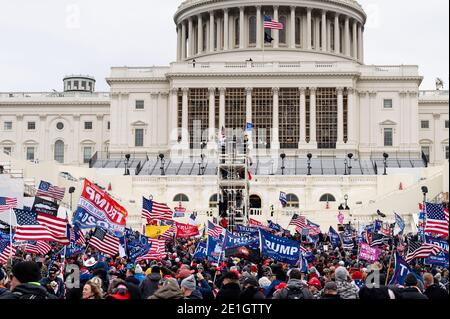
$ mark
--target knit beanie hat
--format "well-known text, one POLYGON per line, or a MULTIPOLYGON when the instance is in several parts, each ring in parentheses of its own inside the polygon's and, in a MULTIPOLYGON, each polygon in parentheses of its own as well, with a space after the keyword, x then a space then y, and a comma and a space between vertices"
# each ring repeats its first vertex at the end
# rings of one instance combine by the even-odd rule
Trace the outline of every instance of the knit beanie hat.
POLYGON ((196 290, 196 281, 194 275, 191 275, 181 281, 181 285, 180 286, 192 291, 196 290))

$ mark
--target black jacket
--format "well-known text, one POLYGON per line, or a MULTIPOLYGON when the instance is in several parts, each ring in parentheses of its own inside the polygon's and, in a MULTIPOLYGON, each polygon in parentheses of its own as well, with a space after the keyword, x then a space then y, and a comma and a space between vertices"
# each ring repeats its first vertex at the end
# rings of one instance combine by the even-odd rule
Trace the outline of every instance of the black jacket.
POLYGON ((216 297, 216 300, 220 301, 237 300, 239 299, 241 292, 241 290, 239 284, 235 283, 230 283, 223 285, 219 291, 216 297))
POLYGON ((429 299, 437 300, 441 300, 448 299, 448 295, 447 291, 439 287, 438 285, 434 284, 433 284, 426 289, 424 293, 429 299))
POLYGON ((203 297, 201 293, 197 290, 193 291, 192 291, 191 295, 187 297, 185 297, 185 299, 194 300, 198 300, 203 299, 203 297))
POLYGON ((251 286, 242 291, 239 299, 246 300, 260 300, 265 299, 265 296, 258 288, 251 286))
POLYGON ((399 290, 399 292, 401 299, 408 299, 417 300, 424 299, 428 299, 428 297, 421 293, 420 293, 418 289, 414 287, 410 287, 406 288, 399 290))
POLYGON ((12 289, 12 294, 7 295, 3 298, 3 294, 0 298, 1 299, 57 299, 55 295, 50 294, 43 286, 34 284, 27 283, 23 284, 17 286, 13 291, 12 289))
POLYGON ((359 298, 364 300, 382 300, 391 299, 391 297, 389 294, 389 290, 387 286, 381 286, 378 288, 368 288, 367 286, 363 286, 359 291, 359 298))
POLYGON ((0 299, 15 299, 11 292, 8 289, 4 288, 0 288, 0 299))
POLYGON ((158 288, 159 281, 161 280, 161 275, 158 273, 152 273, 144 279, 139 288, 140 288, 141 295, 142 299, 148 299, 158 288))
POLYGON ((342 299, 339 294, 335 295, 329 294, 325 294, 319 299, 328 300, 340 300, 342 299))

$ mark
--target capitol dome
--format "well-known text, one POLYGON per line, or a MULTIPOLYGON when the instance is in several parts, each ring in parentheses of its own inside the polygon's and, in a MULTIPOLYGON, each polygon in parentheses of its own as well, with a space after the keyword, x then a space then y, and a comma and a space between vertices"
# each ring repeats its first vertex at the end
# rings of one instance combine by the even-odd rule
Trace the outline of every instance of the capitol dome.
POLYGON ((367 17, 360 4, 354 0, 192 0, 186 0, 179 7, 174 17, 177 30, 177 61, 239 61, 250 58, 255 61, 272 60, 297 61, 333 61, 350 60, 362 64, 364 60, 363 40, 364 36, 364 25, 367 17), (264 21, 267 17, 282 24, 284 29, 279 30, 264 28, 264 21))

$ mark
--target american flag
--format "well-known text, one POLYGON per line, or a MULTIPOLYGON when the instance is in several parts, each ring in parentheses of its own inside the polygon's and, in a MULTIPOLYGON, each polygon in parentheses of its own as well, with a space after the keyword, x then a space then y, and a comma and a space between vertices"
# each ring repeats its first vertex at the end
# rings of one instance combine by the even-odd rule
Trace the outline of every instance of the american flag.
POLYGON ((441 250, 442 249, 438 246, 433 244, 427 243, 423 243, 409 240, 408 245, 408 251, 406 256, 405 261, 409 263, 411 261, 416 258, 424 258, 429 257, 429 256, 438 254, 441 250))
POLYGON ((162 235, 157 238, 163 240, 165 241, 168 241, 174 238, 174 236, 176 232, 176 225, 174 222, 170 225, 172 226, 162 235))
POLYGON ((4 197, 0 197, 0 213, 2 212, 9 211, 9 210, 17 207, 17 199, 15 198, 4 197))
POLYGON ((284 25, 281 23, 272 19, 270 16, 264 16, 264 28, 271 29, 283 30, 284 29, 284 25))
POLYGON ((209 221, 208 220, 207 235, 216 239, 220 238, 218 237, 223 234, 225 230, 224 228, 209 221))
POLYGON ((18 209, 14 209, 16 216, 18 226, 16 227, 16 231, 14 236, 14 240, 19 241, 35 241, 39 240, 46 241, 54 241, 63 244, 68 244, 68 240, 66 230, 66 221, 64 220, 65 225, 64 227, 65 231, 60 233, 59 228, 60 226, 57 225, 57 221, 54 222, 47 218, 49 215, 41 217, 39 222, 39 213, 32 211, 27 211, 18 209), (51 224, 51 228, 57 232, 54 232, 46 226, 51 224), (41 225, 40 221, 45 222, 41 225))
POLYGON ((152 221, 153 220, 158 220, 162 221, 166 220, 172 220, 173 214, 171 210, 167 205, 167 204, 162 203, 158 203, 151 200, 147 200, 144 196, 143 201, 142 218, 145 218, 150 225, 152 221))
POLYGON ((150 247, 148 252, 142 256, 141 256, 136 259, 136 263, 139 263, 140 261, 147 260, 160 260, 166 257, 167 254, 165 245, 165 241, 161 239, 153 239, 149 238, 149 243, 150 247))
POLYGON ((449 214, 448 209, 444 209, 444 207, 442 204, 438 204, 426 203, 425 206, 426 218, 426 222, 424 232, 427 233, 431 233, 440 235, 442 237, 449 237, 449 214))
POLYGON ((52 246, 46 242, 42 241, 29 241, 25 246, 24 251, 30 253, 34 253, 40 255, 46 255, 52 248, 52 246))
POLYGON ((307 224, 306 218, 304 216, 300 216, 296 214, 294 214, 288 226, 292 226, 290 225, 296 226, 302 229, 305 228, 307 228, 308 225, 307 224))
POLYGON ((86 245, 86 240, 84 235, 80 228, 77 226, 76 225, 72 227, 73 226, 69 225, 69 240, 79 246, 83 246, 86 245))
POLYGON ((8 259, 11 257, 9 256, 14 256, 16 252, 16 247, 12 246, 10 242, 0 241, 0 264, 6 264, 8 259))
POLYGON ((309 235, 312 236, 316 236, 320 234, 321 233, 320 226, 320 225, 314 223, 309 220, 307 220, 308 227, 307 225, 309 235))
POLYGON ((95 248, 106 255, 113 256, 117 255, 119 252, 119 246, 120 242, 119 238, 118 238, 107 233, 106 230, 97 227, 94 233, 89 242, 89 245, 95 248))
POLYGON ((65 188, 61 188, 56 186, 54 186, 48 182, 44 181, 41 181, 37 190, 36 196, 41 196, 53 198, 60 201, 64 198, 65 192, 65 188))

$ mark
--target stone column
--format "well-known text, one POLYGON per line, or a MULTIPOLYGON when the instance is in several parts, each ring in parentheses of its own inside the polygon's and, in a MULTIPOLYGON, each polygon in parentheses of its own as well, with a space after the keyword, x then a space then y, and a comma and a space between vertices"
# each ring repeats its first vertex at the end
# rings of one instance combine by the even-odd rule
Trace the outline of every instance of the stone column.
POLYGON ((201 14, 198 17, 198 50, 197 48, 198 54, 201 54, 203 51, 203 18, 201 14))
MULTIPOLYGON (((275 29, 276 30, 273 30, 274 48, 278 48, 279 46, 279 30, 275 29)), ((279 8, 278 6, 274 6, 273 8, 274 14, 274 18, 272 18, 276 21, 279 21, 279 11, 278 13, 279 8)))
POLYGON ((306 41, 306 48, 307 50, 311 50, 312 27, 312 23, 311 16, 312 10, 311 8, 307 8, 307 16, 306 41))
POLYGON ((223 31, 224 37, 224 50, 228 50, 229 48, 229 13, 228 9, 224 9, 224 33, 223 31))
POLYGON ((322 41, 321 45, 322 47, 322 51, 327 51, 327 23, 326 12, 324 9, 322 12, 322 29, 321 33, 322 37, 322 41))
POLYGON ((177 143, 178 139, 178 126, 177 128, 178 123, 177 118, 178 120, 178 88, 172 88, 170 92, 170 99, 169 120, 169 144, 173 144, 177 143))
POLYGON ((180 25, 178 25, 177 28, 177 61, 181 61, 182 57, 182 30, 180 25))
POLYGON ((182 59, 182 60, 186 59, 186 40, 187 42, 186 35, 186 24, 183 20, 182 25, 182 38, 181 49, 182 55, 181 53, 182 59))
POLYGON ((362 26, 360 23, 358 26, 358 60, 361 62, 363 62, 363 55, 362 50, 363 52, 362 37, 362 26))
POLYGON ((312 87, 308 90, 310 90, 310 140, 309 144, 313 145, 317 145, 316 123, 316 92, 317 88, 313 87, 312 87))
POLYGON ((331 49, 331 44, 332 40, 331 42, 332 37, 331 32, 331 20, 329 19, 327 19, 327 51, 329 52, 333 51, 331 49))
POLYGON ((263 30, 262 27, 263 27, 262 23, 261 6, 257 6, 256 9, 256 15, 257 23, 256 21, 257 37, 257 48, 262 49, 262 47, 264 44, 263 34, 263 30))
POLYGON ((245 48, 244 37, 245 33, 244 22, 245 17, 244 12, 245 7, 239 7, 240 11, 239 26, 240 30, 239 28, 240 35, 239 33, 239 47, 240 49, 244 49, 245 48))
POLYGON ((214 12, 212 11, 211 10, 210 15, 209 30, 210 28, 209 35, 209 52, 214 52, 215 48, 214 43, 214 39, 215 35, 214 30, 214 12))
POLYGON ((345 18, 344 30, 345 36, 345 44, 344 42, 345 48, 345 55, 350 56, 351 56, 351 48, 350 31, 349 18, 347 15, 345 18))
POLYGON ((347 144, 351 145, 353 147, 357 146, 356 145, 355 128, 355 111, 356 113, 354 102, 354 89, 350 87, 346 89, 348 94, 347 99, 348 103, 347 112, 348 121, 347 119, 347 137, 348 135, 347 141, 348 139, 347 144))
MULTIPOLYGON (((369 93, 369 97, 370 119, 370 147, 373 148, 377 147, 377 137, 376 139, 378 132, 378 123, 375 121, 377 113, 376 100, 377 92, 375 91, 370 91, 369 93)), ((393 137, 394 138, 395 137, 395 133, 393 137)), ((394 146, 395 144, 395 139, 394 141, 394 146)))
POLYGON ((182 142, 183 146, 188 147, 189 143, 188 120, 188 100, 189 88, 183 88, 182 91, 183 91, 182 104, 182 142))
POLYGON ((225 98, 226 88, 219 88, 220 95, 219 104, 219 125, 218 129, 221 130, 222 130, 223 127, 225 127, 225 98))
POLYGON ((321 50, 320 47, 321 43, 320 42, 320 28, 321 22, 317 17, 314 21, 315 36, 314 43, 315 50, 319 51, 321 50))
POLYGON ((216 40, 217 44, 216 51, 220 51, 221 49, 221 43, 220 39, 221 35, 220 18, 217 18, 217 21, 216 26, 217 24, 216 33, 216 40))
POLYGON ((344 110, 343 105, 343 87, 339 87, 335 90, 337 90, 337 113, 338 111, 337 118, 337 128, 338 126, 337 133, 337 145, 342 144, 343 144, 344 140, 344 121, 343 114, 344 110))
POLYGON ((352 55, 354 59, 358 59, 358 49, 357 32, 357 22, 355 21, 354 20, 352 25, 353 31, 353 55, 352 55))
POLYGON ((193 21, 191 16, 188 20, 188 57, 192 57, 194 53, 194 46, 193 25, 193 21))
POLYGON ((279 137, 279 88, 275 87, 271 90, 273 90, 273 116, 272 133, 271 148, 274 149, 278 149, 280 148, 279 137))
POLYGON ((208 149, 214 149, 215 147, 215 98, 215 94, 216 90, 214 87, 210 87, 209 90, 209 127, 208 132, 209 130, 208 136, 209 134, 208 141, 208 149))
MULTIPOLYGON (((417 128, 419 124, 419 110, 418 91, 412 91, 409 95, 410 104, 408 108, 410 117, 411 117, 410 124, 410 149, 420 150, 419 141, 419 131, 417 128)), ((442 123, 436 123, 439 130, 442 130, 442 123)), ((438 143, 437 138, 435 140, 436 146, 438 143)))
POLYGON ((291 6, 290 9, 291 10, 290 17, 290 40, 290 48, 294 49, 296 46, 295 40, 296 32, 296 11, 295 13, 296 8, 295 6, 291 6))
POLYGON ((334 25, 334 36, 335 48, 335 52, 336 54, 340 54, 340 33, 339 18, 339 14, 337 13, 335 14, 334 25))
POLYGON ((301 148, 306 142, 306 96, 305 94, 306 90, 304 87, 300 87, 302 88, 299 88, 300 92, 300 97, 299 112, 300 116, 299 125, 300 125, 299 130, 299 148, 301 148))
POLYGON ((370 145, 369 138, 370 140, 370 105, 368 97, 368 92, 364 91, 359 91, 360 104, 360 113, 359 111, 360 116, 359 120, 360 124, 360 136, 359 143, 361 148, 369 149, 370 145))

